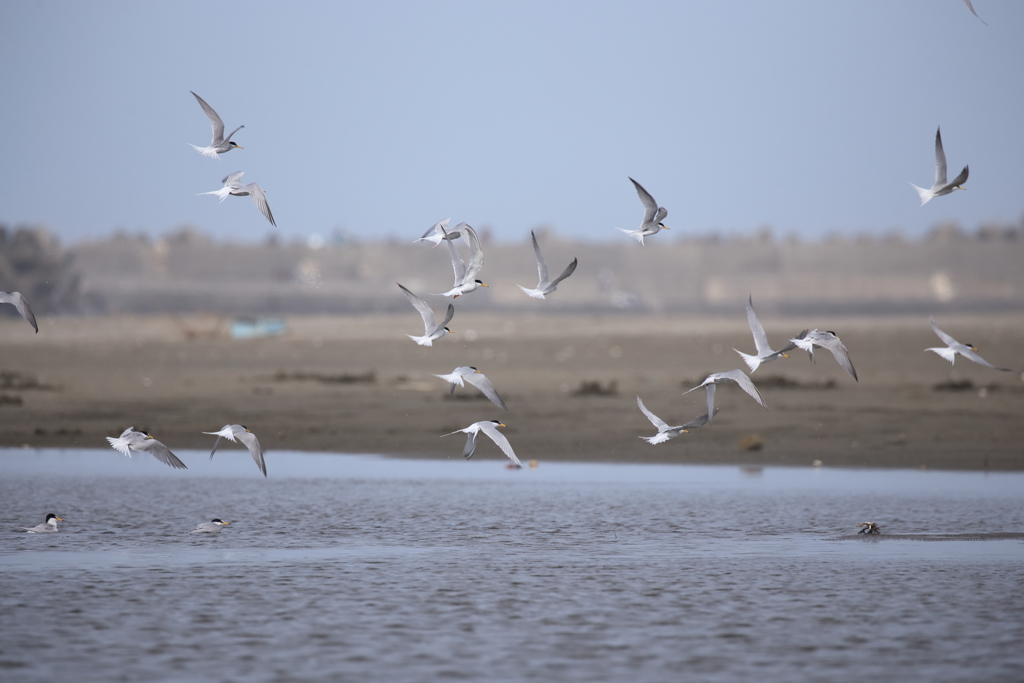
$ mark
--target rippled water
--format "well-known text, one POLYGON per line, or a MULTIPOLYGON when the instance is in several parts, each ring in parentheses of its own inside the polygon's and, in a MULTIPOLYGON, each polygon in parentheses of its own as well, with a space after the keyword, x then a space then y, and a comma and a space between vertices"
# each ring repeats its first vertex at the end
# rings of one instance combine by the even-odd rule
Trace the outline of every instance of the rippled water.
POLYGON ((179 452, 191 469, 175 472, 149 458, 126 459, 112 451, 0 451, 0 515, 0 679, 15 681, 426 681, 430 680, 545 681, 1003 681, 1024 679, 1024 543, 1018 538, 935 541, 849 537, 860 521, 874 521, 895 535, 1024 532, 1024 475, 1006 474, 542 463, 537 471, 507 471, 502 461, 417 461, 355 456, 273 453, 267 457, 271 477, 264 481, 244 451, 226 451, 209 464, 204 453, 179 452), (65 519, 60 534, 16 534, 16 526, 37 524, 51 510, 65 519), (186 531, 216 516, 232 523, 219 535, 193 536, 186 531))

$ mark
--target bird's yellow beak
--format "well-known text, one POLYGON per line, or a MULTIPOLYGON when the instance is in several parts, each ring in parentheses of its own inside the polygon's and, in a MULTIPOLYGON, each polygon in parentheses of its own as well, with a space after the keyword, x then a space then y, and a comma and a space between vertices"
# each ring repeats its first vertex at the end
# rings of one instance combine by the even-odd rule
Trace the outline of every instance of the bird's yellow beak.
POLYGON ((506 427, 507 426, 503 423, 499 423, 498 426, 502 427, 506 427))
POLYGON ((239 149, 243 149, 243 148, 240 144, 239 146, 236 142, 236 147, 239 149))
POLYGON ((668 226, 662 225, 662 229, 669 230, 667 229, 671 229, 668 226))
POLYGON ((782 357, 787 358, 789 357, 788 354, 783 353, 782 355, 781 353, 782 357))
POLYGON ((978 352, 976 351, 978 351, 977 347, 972 347, 972 351, 978 352))
POLYGON ((222 522, 223 525, 230 525, 230 523, 228 522, 222 522))
POLYGON ((489 287, 490 286, 484 283, 481 283, 481 286, 485 287, 489 287))
POLYGON ((689 433, 689 430, 685 430, 684 428, 683 433, 689 433))
POLYGON ((148 439, 154 439, 156 438, 151 435, 147 434, 146 437, 148 439))
POLYGON ((58 517, 54 518, 58 521, 65 521, 61 518, 58 517))

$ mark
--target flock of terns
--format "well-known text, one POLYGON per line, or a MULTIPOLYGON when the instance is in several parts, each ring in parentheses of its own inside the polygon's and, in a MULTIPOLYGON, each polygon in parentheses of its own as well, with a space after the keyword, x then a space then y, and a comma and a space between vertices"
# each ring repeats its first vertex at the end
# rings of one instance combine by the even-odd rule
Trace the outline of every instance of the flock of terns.
MULTIPOLYGON (((478 277, 485 261, 478 233, 465 222, 449 230, 450 219, 444 219, 427 230, 416 242, 447 245, 455 280, 451 289, 435 295, 455 299, 488 286, 478 277), (469 249, 468 262, 462 257, 454 243, 461 239, 469 249)), ((815 348, 827 350, 854 379, 859 381, 848 351, 834 331, 804 330, 774 351, 755 313, 751 296, 745 309, 756 352, 750 355, 735 349, 753 374, 761 365, 788 356, 787 352, 798 348, 807 352, 813 361, 815 348)), ((767 404, 749 376, 741 368, 710 374, 702 383, 683 394, 705 388, 707 412, 682 425, 671 426, 649 410, 638 395, 637 406, 657 430, 657 435, 638 437, 651 444, 659 444, 712 422, 718 411, 713 405, 717 385, 733 382, 767 410, 767 404)), ((119 437, 106 437, 112 448, 130 457, 133 452, 149 454, 171 467, 185 470, 186 466, 170 449, 147 432, 128 427, 119 437)), ((423 319, 424 335, 406 335, 420 346, 431 346, 452 331, 447 327, 456 310, 450 302, 440 324, 428 303, 399 283, 398 287, 423 319)), ((663 223, 668 213, 639 182, 629 177, 645 210, 637 230, 618 229, 644 245, 645 239, 670 228, 663 223)), ((480 433, 489 437, 517 468, 523 466, 506 437, 497 428, 506 426, 499 420, 479 421, 445 436, 464 432, 468 436, 462 455, 468 459, 474 454, 480 433)), ((935 141, 936 173, 934 185, 928 190, 912 184, 923 203, 963 188, 969 173, 967 165, 953 181, 947 183, 947 165, 939 129, 935 141)), ((213 134, 210 146, 190 146, 210 159, 242 147, 230 139, 244 126, 239 126, 225 137, 225 126, 218 113, 193 91, 194 96, 211 122, 213 134)), ((579 262, 575 259, 552 280, 535 234, 530 231, 537 264, 538 284, 533 289, 518 285, 526 295, 543 300, 574 272, 579 262)), ((218 196, 222 201, 229 196, 248 196, 272 225, 276 225, 262 188, 257 183, 241 184, 242 171, 225 176, 222 189, 203 193, 218 196)), ((493 403, 506 411, 507 407, 489 379, 473 366, 462 366, 445 375, 435 375, 450 384, 451 392, 469 382, 493 403)), ((263 451, 255 434, 243 425, 234 424, 206 434, 218 436, 210 455, 211 460, 223 440, 243 443, 265 478, 267 473, 263 451)), ((957 355, 984 366, 1005 372, 981 358, 974 345, 961 343, 940 329, 932 318, 931 327, 946 346, 927 348, 953 364, 957 355)), ((38 333, 37 321, 26 299, 18 292, 0 292, 0 304, 12 304, 38 333)), ((56 532, 59 518, 51 512, 41 525, 20 528, 30 533, 56 532)), ((198 525, 191 533, 218 533, 228 522, 216 519, 198 525)), ((863 523, 861 533, 879 534, 875 523, 863 523)), ((964 0, 973 13, 969 0, 964 0)))

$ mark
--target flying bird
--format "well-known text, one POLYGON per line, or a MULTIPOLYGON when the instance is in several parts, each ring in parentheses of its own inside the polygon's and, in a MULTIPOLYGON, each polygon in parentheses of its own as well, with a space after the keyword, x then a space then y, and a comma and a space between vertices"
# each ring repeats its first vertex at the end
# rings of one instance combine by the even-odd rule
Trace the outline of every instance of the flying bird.
POLYGON ((262 473, 267 477, 267 472, 263 452, 256 436, 245 426, 237 424, 223 426, 221 430, 214 432, 203 432, 204 434, 217 435, 217 439, 210 454, 211 461, 223 438, 233 442, 240 442, 247 447, 250 454, 262 473))
POLYGON ((426 302, 400 284, 396 283, 409 301, 421 315, 425 328, 425 334, 419 337, 412 335, 406 335, 421 346, 432 346, 433 342, 452 332, 446 325, 452 318, 454 314, 454 306, 449 304, 445 318, 439 326, 436 322, 433 311, 426 302))
POLYGON ((962 184, 968 180, 969 167, 965 166, 959 175, 951 182, 947 183, 947 164, 941 137, 940 127, 936 134, 935 145, 936 169, 935 184, 929 189, 925 189, 910 183, 919 194, 922 206, 935 197, 949 194, 958 189, 963 190, 962 184))
POLYGON ((646 408, 639 396, 637 396, 637 403, 639 408, 655 427, 659 431, 654 437, 638 437, 652 444, 663 443, 684 433, 688 433, 690 429, 696 428, 707 424, 710 420, 709 414, 702 415, 680 426, 670 426, 646 408))
POLYGON ((431 242, 436 247, 444 240, 453 240, 458 239, 461 235, 459 229, 468 224, 460 223, 454 231, 448 231, 448 225, 451 219, 447 217, 437 223, 425 232, 422 237, 414 241, 414 243, 422 241, 431 242))
POLYGON ((220 197, 221 203, 228 195, 237 196, 251 196, 253 202, 272 225, 277 226, 265 197, 265 193, 259 185, 255 182, 243 185, 239 181, 244 174, 243 170, 231 174, 222 179, 223 187, 219 190, 201 193, 198 195, 214 195, 220 197))
POLYGON ((461 366, 454 369, 452 373, 445 375, 434 375, 450 383, 450 394, 453 394, 456 386, 465 386, 463 382, 468 382, 479 389, 491 402, 503 409, 507 410, 505 403, 500 397, 487 377, 473 366, 461 366))
POLYGON ((539 281, 536 289, 528 289, 519 285, 519 288, 530 297, 538 299, 546 299, 545 295, 550 294, 556 290, 559 283, 571 275, 577 267, 578 260, 574 258, 573 260, 558 277, 551 281, 549 279, 547 267, 542 255, 534 232, 531 229, 531 236, 537 263, 539 281))
POLYGON ((938 328, 933 318, 930 318, 930 324, 933 330, 948 347, 938 347, 925 349, 925 350, 934 352, 954 365, 955 358, 957 354, 961 355, 965 358, 983 366, 1002 371, 1010 371, 1010 368, 1000 368, 993 365, 986 361, 977 354, 978 349, 969 343, 965 344, 959 342, 938 328))
POLYGON ((45 522, 32 527, 18 527, 21 529, 29 533, 53 533, 58 531, 57 522, 64 520, 49 512, 45 519, 45 522))
POLYGON ((204 522, 199 524, 192 530, 188 533, 196 534, 203 533, 220 533, 223 526, 229 525, 231 523, 222 521, 218 518, 214 518, 211 522, 204 522))
POLYGON ((133 427, 129 427, 118 438, 106 437, 112 448, 131 458, 131 451, 148 453, 152 455, 158 460, 174 468, 187 469, 185 465, 162 443, 146 432, 135 431, 133 427))
POLYGON ((190 144, 196 151, 210 158, 219 158, 217 155, 230 151, 235 148, 243 148, 231 140, 232 135, 245 126, 238 126, 225 140, 224 135, 225 126, 222 120, 215 110, 211 107, 200 97, 196 93, 192 93, 210 120, 213 134, 211 144, 205 148, 190 144))
POLYGON ((985 21, 980 19, 980 17, 975 10, 971 1, 972 0, 964 0, 964 2, 968 8, 975 17, 979 19, 983 24, 988 25, 985 21))
POLYGON ((13 304, 17 310, 31 325, 38 334, 38 326, 34 315, 26 299, 18 292, 0 292, 0 304, 13 304))
POLYGON ((769 362, 782 357, 788 358, 786 351, 796 348, 796 344, 791 342, 776 352, 771 349, 763 328, 756 316, 752 304, 752 296, 749 296, 746 309, 749 326, 753 335, 756 349, 756 355, 749 355, 733 348, 741 356, 750 369, 751 373, 755 372, 760 364, 769 362))
POLYGON ((740 368, 725 372, 711 374, 699 385, 682 394, 685 395, 702 387, 706 389, 707 405, 707 422, 711 422, 715 413, 714 406, 714 398, 717 385, 730 381, 734 382, 767 410, 767 406, 763 398, 749 377, 748 377, 740 368))
POLYGON ((505 427, 506 425, 497 420, 475 422, 466 428, 443 435, 441 437, 452 435, 456 433, 464 433, 468 435, 466 444, 462 455, 467 459, 471 458, 475 450, 477 438, 481 432, 487 435, 516 466, 522 467, 522 463, 518 459, 506 437, 501 433, 497 431, 497 427, 505 427))
POLYGON ((790 339, 791 343, 808 352, 813 360, 814 347, 819 347, 827 349, 832 353, 836 360, 855 380, 859 381, 857 374, 851 360, 847 349, 835 333, 831 331, 822 332, 814 328, 801 337, 790 339))
POLYGON ((482 268, 484 261, 483 254, 478 235, 472 227, 464 223, 459 226, 463 240, 469 245, 470 255, 468 266, 455 247, 446 230, 441 226, 442 239, 447 241, 454 273, 454 284, 452 290, 438 295, 456 298, 461 295, 470 293, 481 287, 489 287, 476 277, 482 268))
POLYGON ((630 231, 620 228, 616 228, 637 240, 640 244, 644 246, 644 237, 653 235, 664 229, 670 229, 661 222, 667 215, 667 210, 659 206, 650 194, 636 181, 630 177, 629 179, 634 185, 638 195, 645 209, 643 221, 638 229, 630 231))

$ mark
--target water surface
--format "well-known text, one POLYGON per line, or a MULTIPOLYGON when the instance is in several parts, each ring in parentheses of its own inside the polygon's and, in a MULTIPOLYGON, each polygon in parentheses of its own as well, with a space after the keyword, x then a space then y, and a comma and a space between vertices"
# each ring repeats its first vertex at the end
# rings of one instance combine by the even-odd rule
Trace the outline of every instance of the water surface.
POLYGON ((866 680, 999 681, 1024 679, 1024 541, 994 534, 1024 532, 1024 474, 951 472, 542 463, 536 471, 508 471, 499 459, 435 461, 276 452, 267 456, 270 479, 264 479, 244 451, 178 453, 191 469, 177 472, 148 457, 125 458, 114 451, 39 451, 0 449, 0 613, 0 679, 26 681, 311 680, 666 681, 862 681, 866 680), (925 538, 951 533, 998 540, 918 540, 850 537, 860 521, 877 521, 889 533, 925 538), (65 519, 59 534, 17 534, 15 527, 38 524, 50 510, 65 519), (218 535, 190 536, 188 529, 215 516, 232 523, 218 535))

